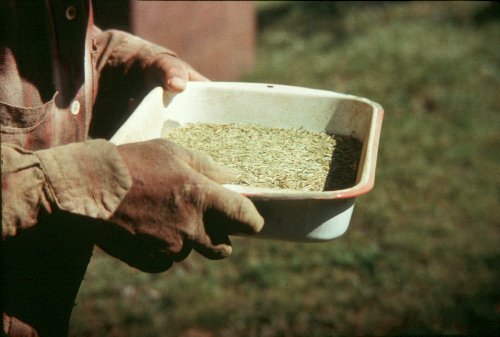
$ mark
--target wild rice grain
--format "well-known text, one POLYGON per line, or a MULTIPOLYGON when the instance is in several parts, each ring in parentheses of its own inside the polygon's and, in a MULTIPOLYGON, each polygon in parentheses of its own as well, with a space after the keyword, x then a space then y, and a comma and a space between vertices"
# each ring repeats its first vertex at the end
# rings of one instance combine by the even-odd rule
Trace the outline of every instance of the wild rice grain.
MULTIPOLYGON (((190 123, 180 128, 176 128, 167 132, 164 137, 192 150, 203 152, 211 156, 216 162, 236 170, 239 174, 235 183, 249 186, 310 191, 322 191, 332 183, 331 171, 332 157, 335 153, 336 137, 319 132, 302 129, 290 129, 267 127, 256 125, 190 123)), ((347 153, 348 158, 352 158, 352 153, 347 153)))

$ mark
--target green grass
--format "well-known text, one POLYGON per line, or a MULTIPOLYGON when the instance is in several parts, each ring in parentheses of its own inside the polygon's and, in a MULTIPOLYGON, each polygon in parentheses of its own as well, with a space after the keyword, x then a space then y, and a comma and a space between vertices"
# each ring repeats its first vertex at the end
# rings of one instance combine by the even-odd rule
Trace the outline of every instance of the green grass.
POLYGON ((242 80, 285 84, 332 90, 366 97, 380 103, 385 111, 374 190, 358 199, 349 230, 339 239, 323 244, 303 244, 234 238, 234 254, 227 261, 208 261, 195 254, 165 273, 156 275, 140 273, 97 250, 79 295, 71 326, 72 336, 187 336, 189 331, 209 332, 216 336, 305 336, 414 334, 498 334, 500 330, 500 173, 500 98, 500 36, 499 5, 477 2, 415 2, 370 4, 273 2, 259 4, 259 45, 257 66, 242 80))

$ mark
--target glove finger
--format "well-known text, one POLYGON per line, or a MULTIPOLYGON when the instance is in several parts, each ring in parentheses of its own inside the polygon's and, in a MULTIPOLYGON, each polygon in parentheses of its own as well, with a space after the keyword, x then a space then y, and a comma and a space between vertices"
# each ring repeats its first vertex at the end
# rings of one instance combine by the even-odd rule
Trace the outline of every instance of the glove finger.
POLYGON ((188 80, 198 80, 203 81, 207 80, 206 78, 197 72, 193 69, 189 65, 177 58, 173 58, 171 59, 163 59, 160 66, 164 71, 163 79, 164 87, 168 90, 175 92, 182 92, 186 87, 188 80))
POLYGON ((184 91, 187 85, 187 81, 208 81, 207 78, 196 71, 192 69, 187 70, 179 67, 177 67, 170 70, 165 76, 163 80, 165 88, 173 92, 178 93, 184 91))
MULTIPOLYGON (((204 207, 200 207, 191 213, 196 215, 189 219, 191 225, 186 227, 192 228, 186 232, 184 242, 189 243, 189 246, 205 257, 211 259, 222 259, 228 257, 232 251, 231 243, 226 231, 220 230, 220 226, 216 226, 213 222, 206 222, 206 214, 211 212, 209 210, 202 215, 204 207)), ((196 203, 203 202, 204 198, 195 192, 191 196, 196 203)))
POLYGON ((184 198, 190 200, 195 205, 195 209, 204 217, 193 217, 190 221, 195 221, 190 227, 197 230, 191 230, 188 234, 187 239, 192 242, 192 247, 204 256, 214 259, 223 258, 229 256, 232 250, 228 235, 238 233, 253 234, 261 230, 264 221, 250 200, 215 183, 203 175, 193 172, 192 178, 196 180, 194 184, 185 184, 183 188, 184 198))
POLYGON ((133 235, 123 229, 116 226, 110 226, 103 224, 103 229, 100 237, 97 243, 100 247, 110 255, 118 258, 132 267, 139 269, 145 272, 154 273, 159 273, 167 270, 172 266, 174 258, 171 255, 162 253, 162 243, 147 236, 133 235))
POLYGON ((206 208, 205 218, 206 224, 212 226, 217 225, 216 229, 210 229, 213 231, 217 230, 222 231, 226 234, 234 234, 238 233, 245 234, 254 234, 260 231, 264 225, 264 220, 250 200, 243 196, 227 189, 218 184, 210 183, 205 186, 205 210, 206 208))
POLYGON ((227 235, 221 236, 223 235, 214 234, 216 235, 207 235, 203 237, 192 243, 193 249, 205 257, 214 260, 226 258, 232 253, 232 248, 230 240, 227 235))
POLYGON ((170 77, 165 80, 164 83, 166 83, 164 86, 165 89, 172 92, 177 93, 184 91, 187 85, 187 81, 181 78, 177 77, 170 77))
POLYGON ((159 69, 162 83, 165 89, 174 92, 180 92, 184 90, 189 79, 189 74, 188 70, 180 60, 174 57, 169 56, 165 56, 160 58, 156 65, 159 69))
POLYGON ((192 246, 190 243, 186 242, 184 242, 182 249, 177 253, 173 255, 172 259, 176 262, 180 262, 187 258, 191 252, 192 250, 192 246))

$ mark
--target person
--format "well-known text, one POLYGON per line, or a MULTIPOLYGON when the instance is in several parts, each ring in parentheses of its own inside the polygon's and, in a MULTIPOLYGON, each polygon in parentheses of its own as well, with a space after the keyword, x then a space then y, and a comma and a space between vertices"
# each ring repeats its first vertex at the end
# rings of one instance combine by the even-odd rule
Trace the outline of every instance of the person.
POLYGON ((231 172, 215 163, 209 158, 162 139, 116 146, 106 140, 88 136, 94 121, 105 116, 121 116, 117 111, 94 111, 93 107, 100 91, 133 93, 130 88, 122 91, 118 84, 129 83, 138 97, 158 84, 173 92, 181 92, 189 81, 206 79, 171 51, 125 32, 114 30, 103 31, 94 26, 91 0, 42 1, 0 0, 0 90, 2 189, 2 262, 1 266, 3 333, 8 336, 66 336, 75 299, 94 247, 98 245, 109 254, 145 272, 163 272, 194 250, 210 259, 226 258, 232 251, 229 235, 237 232, 250 234, 258 232, 263 227, 263 219, 249 199, 223 188, 220 184, 231 178, 231 172), (107 72, 121 75, 121 80, 109 81, 113 88, 100 88, 100 77, 107 72))

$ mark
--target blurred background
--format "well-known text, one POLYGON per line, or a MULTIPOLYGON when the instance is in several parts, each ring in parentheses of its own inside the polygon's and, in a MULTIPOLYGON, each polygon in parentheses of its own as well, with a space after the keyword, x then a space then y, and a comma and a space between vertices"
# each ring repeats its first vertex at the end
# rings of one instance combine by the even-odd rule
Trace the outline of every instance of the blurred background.
POLYGON ((374 190, 357 199, 350 227, 345 235, 328 243, 308 244, 233 238, 234 254, 224 261, 207 261, 195 253, 163 274, 145 274, 135 270, 96 249, 78 298, 71 322, 71 336, 175 336, 188 337, 384 335, 451 334, 500 335, 500 97, 500 4, 491 2, 219 2, 130 3, 126 6, 95 0, 98 25, 124 29, 167 46, 214 80, 265 82, 324 89, 366 97, 383 105, 385 112, 374 190))

